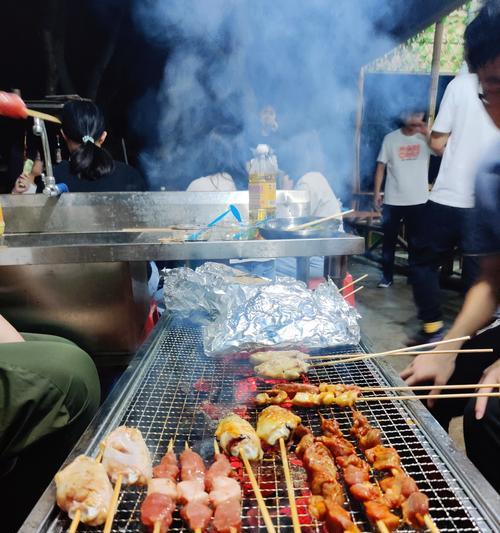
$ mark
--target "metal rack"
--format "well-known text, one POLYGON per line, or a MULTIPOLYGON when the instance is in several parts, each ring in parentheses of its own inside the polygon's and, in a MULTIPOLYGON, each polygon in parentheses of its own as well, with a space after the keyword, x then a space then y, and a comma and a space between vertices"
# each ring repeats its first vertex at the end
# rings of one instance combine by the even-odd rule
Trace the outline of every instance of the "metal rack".
MULTIPOLYGON (((96 454, 99 441, 113 428, 123 424, 139 427, 156 463, 165 452, 171 438, 175 438, 176 450, 180 451, 186 442, 209 461, 213 458, 213 436, 217 422, 205 413, 215 408, 219 414, 236 406, 235 396, 254 383, 248 372, 248 367, 217 359, 207 358, 203 353, 200 329, 163 318, 148 346, 139 355, 117 386, 115 391, 68 460, 78 453, 96 454), (196 386, 202 379, 203 387, 196 386)), ((358 408, 382 431, 384 443, 395 447, 400 454, 403 466, 430 500, 430 514, 441 532, 498 531, 500 526, 495 511, 499 505, 494 492, 463 455, 454 453, 442 429, 422 415, 425 410, 413 405, 418 402, 377 402, 358 403, 358 408)), ((270 512, 278 531, 291 531, 289 507, 280 457, 267 454, 264 460, 255 470, 270 512)), ((362 386, 390 384, 394 382, 381 366, 369 360, 355 363, 313 369, 308 376, 313 384, 321 381, 351 383, 362 386)), ((69 524, 68 517, 54 509, 54 488, 50 486, 20 531, 41 531, 64 532, 69 524)), ((140 504, 145 496, 145 489, 125 487, 122 491, 113 527, 115 533, 145 531, 139 520, 140 504)), ((349 411, 330 407, 315 409, 296 409, 305 424, 319 436, 319 413, 326 417, 336 417, 347 437, 352 419, 349 411)), ((301 518, 311 531, 321 532, 321 526, 308 521, 306 501, 309 491, 304 470, 292 462, 292 474, 301 518)), ((242 531, 265 531, 251 490, 244 493, 242 531)), ((348 509, 361 531, 372 531, 359 505, 347 496, 348 509)), ((176 532, 187 531, 177 514, 170 530, 176 532)), ((247 413, 254 424, 259 410, 250 406, 247 413)), ((80 533, 97 531, 81 526, 80 533)), ((262 390, 270 386, 260 382, 257 389, 262 390)), ((249 481, 243 475, 243 486, 249 481)), ((397 531, 413 531, 402 527, 397 531)))

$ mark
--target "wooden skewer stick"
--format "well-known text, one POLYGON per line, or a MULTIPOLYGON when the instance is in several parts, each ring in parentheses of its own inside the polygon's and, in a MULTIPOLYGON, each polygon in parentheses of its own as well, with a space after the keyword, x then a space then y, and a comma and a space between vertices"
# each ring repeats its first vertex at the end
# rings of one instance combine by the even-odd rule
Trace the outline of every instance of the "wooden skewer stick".
POLYGON ((364 288, 363 284, 347 294, 342 294, 343 297, 346 298, 358 292, 364 288))
POLYGON ((286 228, 286 231, 296 231, 311 227, 312 226, 317 225, 336 218, 342 217, 355 211, 352 209, 347 211, 338 213, 309 222, 299 225, 286 228))
POLYGON ((293 484, 292 482, 285 443, 284 439, 280 437, 279 442, 280 450, 282 462, 287 488, 288 497, 290 505, 292 520, 293 527, 294 533, 301 533, 301 529, 296 504, 293 484))
POLYGON ((194 533, 202 533, 202 529, 200 528, 196 528, 194 531, 194 533))
POLYGON ((217 439, 214 438, 214 449, 215 455, 219 455, 220 454, 220 450, 219 445, 217 439))
POLYGON ((341 292, 355 284, 364 279, 368 277, 368 274, 365 274, 363 275, 349 283, 342 287, 338 289, 339 291, 340 292, 341 292))
POLYGON ((432 518, 429 514, 425 514, 427 515, 424 515, 424 521, 428 529, 429 529, 431 533, 440 533, 439 529, 434 522, 432 518))
POLYGON ((367 354, 358 353, 344 354, 316 355, 307 358, 308 361, 323 360, 337 360, 346 359, 348 360, 352 358, 366 355, 377 356, 383 356, 417 355, 433 353, 431 355, 443 355, 453 353, 463 354, 472 353, 492 353, 494 349, 488 348, 482 349, 461 349, 455 350, 447 349, 427 351, 421 350, 401 352, 386 354, 382 352, 367 354))
POLYGON ((266 526, 268 533, 277 533, 273 524, 266 505, 261 493, 260 488, 254 475, 252 468, 248 459, 244 451, 240 449, 240 456, 243 462, 248 476, 252 486, 258 505, 266 526))
MULTIPOLYGON (((161 527, 161 521, 156 521, 154 525, 153 533, 160 533, 161 527)), ((173 439, 170 439, 169 444, 167 448, 167 453, 172 452, 173 448, 173 439)))
POLYGON ((437 385, 405 386, 399 386, 377 387, 359 387, 364 392, 388 391, 409 390, 431 390, 437 388, 444 390, 451 389, 461 389, 500 388, 500 384, 481 384, 477 383, 475 384, 467 384, 447 385, 443 385, 437 386, 437 385))
POLYGON ((106 520, 104 528, 102 533, 110 533, 112 526, 117 506, 123 478, 122 474, 120 473, 117 478, 115 485, 110 507, 106 520))
POLYGON ((26 111, 28 116, 39 118, 46 121, 52 122, 57 124, 61 124, 61 121, 56 117, 52 115, 41 112, 31 109, 27 109, 26 111))
POLYGON ((160 521, 156 521, 154 525, 153 533, 160 533, 161 529, 161 523, 160 521))
MULTIPOLYGON (((75 513, 70 526, 68 530, 68 533, 76 533, 81 517, 81 511, 79 508, 75 513)), ((95 459, 97 463, 100 463, 102 459, 103 453, 102 445, 98 454, 95 459)))
POLYGON ((495 393, 475 393, 453 394, 438 394, 416 395, 410 395, 406 396, 402 395, 370 397, 359 397, 356 402, 382 401, 389 400, 395 401, 406 400, 412 401, 430 399, 443 399, 466 398, 493 397, 500 397, 500 393, 495 393))
POLYGON ((376 525, 380 532, 381 533, 390 533, 389 530, 386 525, 382 520, 380 520, 376 522, 376 525))

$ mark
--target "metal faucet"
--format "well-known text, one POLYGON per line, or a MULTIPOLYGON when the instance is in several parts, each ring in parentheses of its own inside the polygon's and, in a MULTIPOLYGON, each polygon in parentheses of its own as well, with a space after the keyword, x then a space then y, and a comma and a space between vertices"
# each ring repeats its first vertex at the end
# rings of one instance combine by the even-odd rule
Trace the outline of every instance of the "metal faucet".
POLYGON ((42 173, 42 178, 44 185, 43 193, 46 195, 51 197, 60 195, 62 191, 56 186, 56 182, 53 173, 53 169, 51 159, 50 149, 47 132, 44 121, 40 118, 34 117, 33 134, 41 137, 43 153, 44 153, 45 167, 45 173, 42 173))

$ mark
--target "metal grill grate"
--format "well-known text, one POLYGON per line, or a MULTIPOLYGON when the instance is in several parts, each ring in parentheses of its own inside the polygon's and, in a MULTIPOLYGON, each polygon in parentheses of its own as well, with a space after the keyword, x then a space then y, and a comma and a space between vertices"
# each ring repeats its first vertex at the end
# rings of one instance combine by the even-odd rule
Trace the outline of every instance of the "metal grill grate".
MULTIPOLYGON (((140 429, 152 454, 155 465, 165 452, 170 438, 175 438, 176 451, 180 451, 186 441, 207 459, 213 458, 213 437, 217 421, 209 418, 201 408, 204 402, 219 405, 234 406, 234 385, 244 377, 237 368, 226 365, 220 360, 206 358, 203 354, 201 335, 198 330, 182 326, 165 330, 145 372, 130 401, 115 421, 117 425, 129 425, 140 429), (193 385, 202 378, 209 386, 210 392, 198 391, 193 385)), ((358 408, 368 417, 372 424, 382 429, 384 443, 396 447, 401 457, 403 466, 430 500, 430 513, 438 528, 443 532, 493 531, 443 462, 403 403, 385 402, 358 403, 358 408)), ((267 456, 255 472, 275 524, 280 531, 291 531, 288 502, 280 457, 267 456)), ((321 381, 351 383, 361 386, 372 386, 388 384, 376 366, 368 360, 355 363, 313 369, 309 375, 311 382, 316 383, 321 381)), ((145 532, 139 520, 140 505, 145 496, 145 489, 125 487, 122 491, 113 526, 113 532, 145 532)), ((264 526, 257 512, 257 505, 251 490, 243 501, 243 516, 242 531, 264 531, 264 526)), ((307 522, 307 510, 299 498, 309 495, 304 469, 291 464, 300 518, 307 522)), ((335 415, 346 437, 352 421, 350 412, 330 407, 322 407, 319 411, 326 417, 335 415)), ((321 433, 318 409, 301 409, 296 411, 317 436, 321 433)), ((372 531, 358 503, 347 497, 350 512, 361 531, 372 531)), ((52 524, 51 531, 65 531, 70 523, 61 512, 52 524)), ((176 532, 187 531, 177 514, 170 531, 176 532)), ((258 410, 249 408, 250 421, 254 424, 258 410)), ((318 524, 309 524, 308 531, 322 531, 318 524)), ((96 532, 95 528, 80 526, 79 532, 96 532)), ((402 527, 397 531, 414 531, 402 527)))

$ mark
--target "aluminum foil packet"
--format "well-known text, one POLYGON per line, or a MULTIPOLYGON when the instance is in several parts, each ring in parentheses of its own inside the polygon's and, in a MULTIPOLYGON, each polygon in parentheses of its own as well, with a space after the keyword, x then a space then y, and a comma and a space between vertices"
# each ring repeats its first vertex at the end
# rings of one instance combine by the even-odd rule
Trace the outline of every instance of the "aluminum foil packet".
POLYGON ((360 340, 359 313, 345 301, 332 281, 328 281, 322 284, 314 291, 308 289, 304 283, 291 278, 279 278, 276 282, 258 286, 246 286, 234 297, 227 301, 225 308, 217 318, 203 328, 203 337, 205 352, 209 355, 216 356, 239 352, 249 351, 264 347, 270 347, 282 349, 293 346, 307 348, 324 348, 338 345, 357 344, 360 340))
POLYGON ((238 301, 245 301, 243 286, 270 283, 270 280, 249 275, 226 265, 219 263, 207 262, 195 270, 185 267, 163 270, 162 274, 164 282, 164 297, 166 308, 182 318, 187 318, 199 324, 208 323, 221 316, 225 316, 229 301, 234 298, 238 301))

